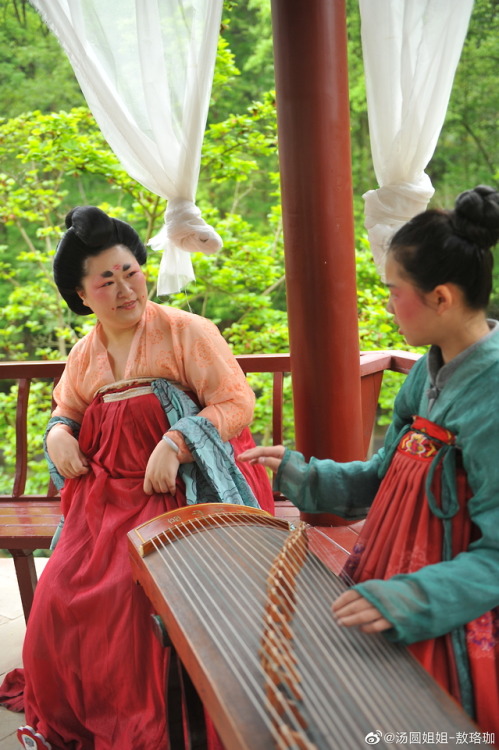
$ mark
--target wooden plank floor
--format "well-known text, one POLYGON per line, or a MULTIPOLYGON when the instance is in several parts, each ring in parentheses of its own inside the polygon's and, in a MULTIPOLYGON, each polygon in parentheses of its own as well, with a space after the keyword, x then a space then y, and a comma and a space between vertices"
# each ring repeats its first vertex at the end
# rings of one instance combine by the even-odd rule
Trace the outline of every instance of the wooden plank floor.
MULTIPOLYGON (((25 631, 25 622, 12 559, 8 558, 0 558, 0 682, 7 672, 22 665, 22 647, 25 631)), ((19 750, 21 746, 16 738, 16 729, 24 723, 24 714, 14 713, 0 707, 0 750, 19 750)), ((36 565, 39 576, 48 560, 45 558, 36 558, 36 565)))

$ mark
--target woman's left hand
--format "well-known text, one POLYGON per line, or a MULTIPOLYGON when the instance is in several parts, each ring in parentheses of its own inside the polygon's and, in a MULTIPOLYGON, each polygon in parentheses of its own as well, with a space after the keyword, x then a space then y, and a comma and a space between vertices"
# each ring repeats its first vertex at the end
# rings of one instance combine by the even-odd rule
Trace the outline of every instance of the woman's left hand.
POLYGON ((358 626, 361 631, 368 633, 375 633, 387 630, 393 627, 391 623, 385 619, 378 609, 356 591, 350 588, 338 597, 332 606, 333 616, 339 625, 346 627, 358 626))
POLYGON ((179 466, 179 461, 176 452, 162 439, 154 449, 149 458, 146 469, 143 487, 145 493, 149 495, 156 494, 164 494, 168 493, 174 496, 176 491, 176 482, 179 466))

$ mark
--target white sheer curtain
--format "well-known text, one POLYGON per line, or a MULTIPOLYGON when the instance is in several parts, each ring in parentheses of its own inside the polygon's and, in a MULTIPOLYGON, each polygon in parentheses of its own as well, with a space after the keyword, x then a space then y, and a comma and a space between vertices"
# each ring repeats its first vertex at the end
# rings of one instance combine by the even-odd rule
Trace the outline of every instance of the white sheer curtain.
POLYGON ((127 172, 145 187, 168 200, 164 227, 150 243, 155 250, 163 250, 158 287, 158 294, 175 293, 194 277, 189 251, 216 252, 222 245, 222 240, 213 228, 205 223, 195 203, 202 143, 208 110, 222 9, 222 0, 31 0, 66 51, 86 100, 104 136, 127 172))
POLYGON ((362 39, 372 157, 379 188, 365 193, 365 222, 374 258, 379 270, 383 268, 386 245, 393 234, 402 224, 425 209, 434 192, 429 176, 424 171, 433 154, 443 124, 455 73, 465 38, 474 0, 360 0, 362 39))

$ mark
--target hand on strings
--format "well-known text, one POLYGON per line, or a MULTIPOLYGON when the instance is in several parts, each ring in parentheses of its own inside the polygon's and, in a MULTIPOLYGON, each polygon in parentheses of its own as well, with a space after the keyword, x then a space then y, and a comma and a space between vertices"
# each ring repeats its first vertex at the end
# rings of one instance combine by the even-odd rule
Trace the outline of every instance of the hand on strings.
POLYGON ((366 599, 353 589, 349 589, 338 597, 332 606, 333 615, 336 621, 340 626, 347 627, 358 626, 360 630, 366 633, 375 633, 384 631, 393 627, 391 623, 383 617, 379 610, 366 599))
POLYGON ((85 474, 89 471, 89 467, 87 459, 81 451, 77 440, 73 435, 69 426, 62 424, 56 424, 49 432, 47 436, 47 451, 51 459, 60 475, 65 478, 72 479, 85 474))
POLYGON ((251 463, 258 463, 270 468, 275 474, 278 470, 280 465, 285 451, 285 447, 281 445, 276 446, 260 446, 246 450, 240 454, 237 458, 242 461, 247 461, 251 463))
POLYGON ((174 497, 176 490, 176 482, 179 466, 179 461, 176 452, 162 439, 156 446, 150 456, 147 464, 143 486, 144 492, 149 495, 156 494, 170 494, 174 497))

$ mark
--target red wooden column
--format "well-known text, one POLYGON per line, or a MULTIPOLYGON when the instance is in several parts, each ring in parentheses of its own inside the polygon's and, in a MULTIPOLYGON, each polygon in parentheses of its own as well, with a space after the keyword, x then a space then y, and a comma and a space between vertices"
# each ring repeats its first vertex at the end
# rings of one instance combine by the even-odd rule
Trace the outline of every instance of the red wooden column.
POLYGON ((344 0, 312 0, 305 2, 290 0, 272 0, 272 9, 285 255, 291 362, 294 392, 296 447, 307 456, 330 457, 343 461, 364 458, 362 428, 359 353, 356 292, 347 62, 346 12, 344 0))

